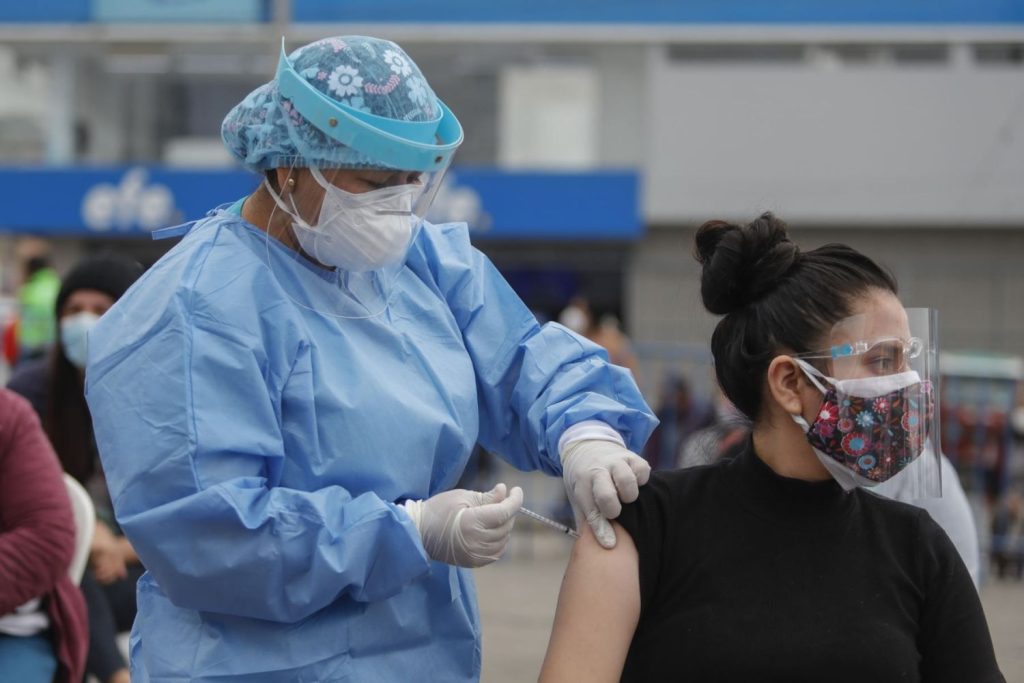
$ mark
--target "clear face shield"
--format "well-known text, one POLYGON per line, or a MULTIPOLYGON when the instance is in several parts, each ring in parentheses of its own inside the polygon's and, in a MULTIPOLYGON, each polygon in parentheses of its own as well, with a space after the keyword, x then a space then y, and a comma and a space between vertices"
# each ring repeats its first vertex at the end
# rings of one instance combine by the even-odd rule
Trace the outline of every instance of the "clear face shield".
POLYGON ((937 319, 935 310, 879 304, 870 311, 841 320, 832 328, 827 349, 793 355, 825 397, 813 424, 806 425, 808 440, 823 463, 844 488, 871 487, 884 483, 913 498, 941 496, 941 463, 939 451, 937 345, 937 319))
POLYGON ((276 183, 265 181, 265 188, 276 204, 267 229, 267 259, 278 281, 297 304, 334 317, 361 318, 377 316, 386 309, 405 260, 462 138, 461 126, 444 104, 436 100, 437 119, 423 122, 387 119, 353 108, 327 97, 294 72, 282 48, 277 77, 280 92, 290 110, 323 133, 326 145, 341 143, 360 161, 340 168, 328 163, 313 167, 304 161, 276 174, 276 183))

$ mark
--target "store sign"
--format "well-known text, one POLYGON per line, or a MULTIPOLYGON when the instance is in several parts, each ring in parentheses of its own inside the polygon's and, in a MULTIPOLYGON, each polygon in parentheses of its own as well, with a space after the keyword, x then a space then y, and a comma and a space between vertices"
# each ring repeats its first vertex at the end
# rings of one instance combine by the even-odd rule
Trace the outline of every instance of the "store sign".
POLYGON ((44 235, 146 236, 151 230, 202 216, 212 207, 250 193, 259 184, 253 175, 242 171, 188 171, 138 166, 125 168, 0 168, 0 200, 6 208, 0 214, 0 231, 44 235))
MULTIPOLYGON (((241 170, 185 170, 138 166, 125 168, 0 168, 0 232, 46 235, 113 236, 147 236, 152 230, 203 217, 209 210, 252 193, 260 185, 257 176, 241 170)), ((427 217, 434 222, 465 221, 479 237, 499 239, 635 239, 641 234, 637 174, 620 171, 581 173, 506 172, 494 169, 458 168, 449 172, 427 217)))
POLYGON ((119 183, 101 182, 90 188, 83 197, 81 208, 81 219, 87 229, 101 233, 113 231, 152 230, 171 224, 180 218, 180 212, 176 209, 174 195, 167 185, 160 183, 149 183, 148 172, 143 168, 133 168, 124 174, 119 183))

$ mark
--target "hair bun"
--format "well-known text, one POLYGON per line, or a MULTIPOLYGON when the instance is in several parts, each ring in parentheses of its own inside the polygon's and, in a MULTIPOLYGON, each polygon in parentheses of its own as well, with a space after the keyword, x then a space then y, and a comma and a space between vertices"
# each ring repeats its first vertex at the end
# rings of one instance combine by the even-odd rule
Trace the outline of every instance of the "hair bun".
POLYGON ((750 224, 740 226, 719 220, 710 221, 700 226, 695 238, 695 257, 703 266, 701 281, 701 293, 704 306, 710 313, 723 315, 739 309, 769 293, 780 283, 799 258, 799 249, 788 237, 786 224, 767 211, 750 224))

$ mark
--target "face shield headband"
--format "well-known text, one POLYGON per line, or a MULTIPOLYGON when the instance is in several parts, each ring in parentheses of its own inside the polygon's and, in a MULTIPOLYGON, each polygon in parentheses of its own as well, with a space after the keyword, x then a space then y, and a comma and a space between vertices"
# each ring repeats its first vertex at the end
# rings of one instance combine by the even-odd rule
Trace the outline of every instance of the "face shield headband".
POLYGON ((288 99, 298 113, 331 139, 354 150, 379 163, 380 168, 437 173, 442 173, 450 164, 454 154, 464 139, 463 128, 451 111, 440 99, 436 100, 438 117, 427 121, 405 121, 377 116, 354 108, 332 99, 321 92, 299 75, 288 60, 283 37, 276 78, 280 95, 288 99))

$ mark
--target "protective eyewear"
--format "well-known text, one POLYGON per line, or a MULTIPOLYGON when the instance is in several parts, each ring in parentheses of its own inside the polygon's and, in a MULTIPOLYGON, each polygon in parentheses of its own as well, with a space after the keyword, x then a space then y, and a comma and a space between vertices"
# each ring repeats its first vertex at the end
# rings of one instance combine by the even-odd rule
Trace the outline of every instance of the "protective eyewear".
POLYGON ((810 359, 828 359, 833 360, 858 357, 862 365, 869 367, 881 374, 896 372, 908 366, 910 360, 918 358, 924 349, 924 343, 920 337, 911 337, 907 339, 893 338, 883 338, 872 340, 863 340, 835 345, 823 350, 793 354, 793 358, 810 359))

